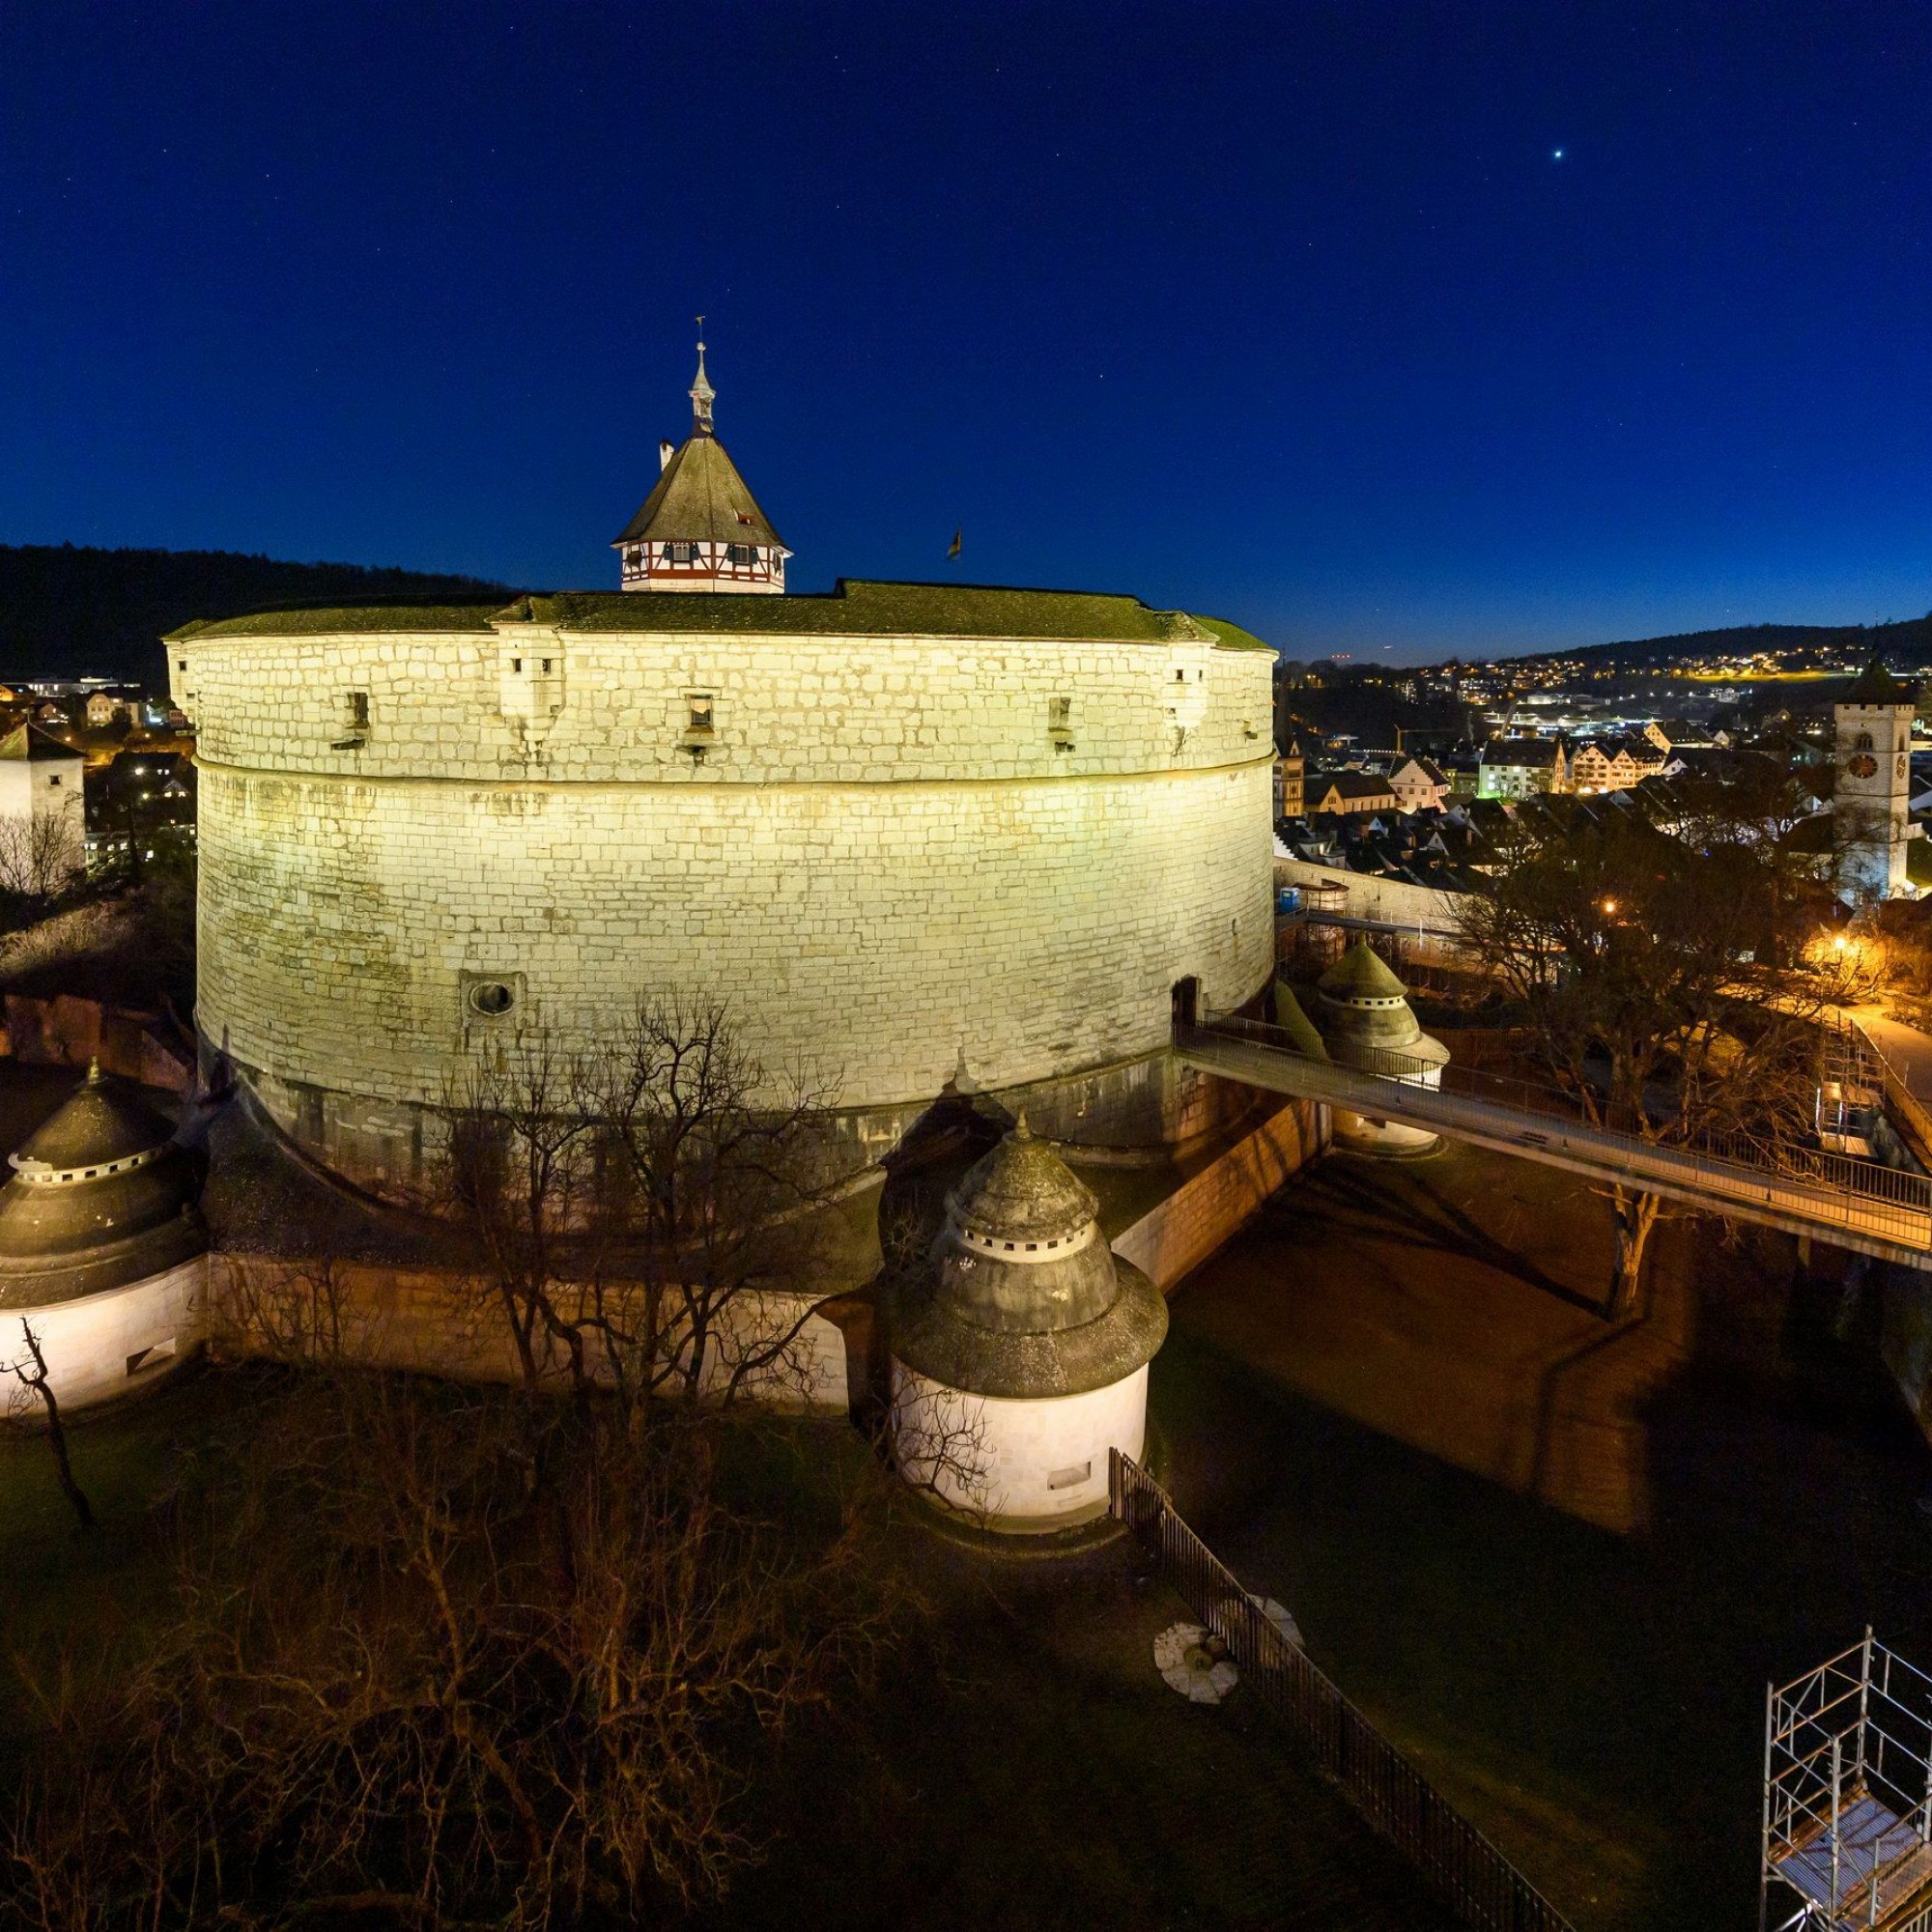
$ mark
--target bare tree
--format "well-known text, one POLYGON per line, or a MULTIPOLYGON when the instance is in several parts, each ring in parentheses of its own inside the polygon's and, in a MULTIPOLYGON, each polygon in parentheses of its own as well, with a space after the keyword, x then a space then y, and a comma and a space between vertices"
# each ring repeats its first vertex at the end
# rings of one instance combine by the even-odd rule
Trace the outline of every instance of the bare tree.
POLYGON ((758 1846, 754 1788, 779 1741, 870 1666, 900 1613, 863 1486, 789 1521, 726 1502, 716 1475, 733 1422, 635 1433, 610 1402, 547 1404, 548 1479, 534 1494, 523 1476, 532 1408, 517 1392, 354 1374, 295 1377, 200 1464, 174 1503, 182 1611, 118 1692, 90 1700, 57 1665, 31 1681, 45 1735, 0 1843, 14 1869, 0 1891, 0 1926, 149 1927, 342 1921, 524 1927, 650 1922, 668 1905, 719 1895, 758 1846))
POLYGON ((52 810, 37 810, 29 814, 0 814, 0 891, 37 899, 52 899, 67 890, 85 866, 84 838, 74 812, 64 809, 52 810))
MULTIPOLYGON (((1787 1157, 1809 1130, 1817 1060, 1818 999, 1809 984, 1764 958, 1787 891, 1776 841, 1745 837, 1673 837, 1622 810, 1606 808, 1563 823, 1529 814, 1499 840, 1488 889, 1468 896, 1462 916, 1464 941, 1521 1005, 1531 1052, 1587 1122, 1659 1145, 1730 1151, 1775 1163, 1787 1157)), ((1606 1314, 1620 1318, 1632 1309, 1660 1200, 1633 1185, 1610 1190, 1616 1248, 1606 1314)))
POLYGON ((823 1305, 823 1212, 839 1191, 825 1093, 768 1071, 742 1043, 724 1007, 655 999, 641 1004, 628 1028, 582 1054, 565 1054, 547 1034, 516 1035, 475 1071, 465 1092, 446 1108, 444 1200, 503 1319, 526 1387, 607 1388, 639 1412, 666 1396, 728 1404, 744 1396, 797 1393, 810 1375, 808 1328, 823 1305))
POLYGON ((27 1352, 26 1360, 15 1360, 10 1367, 29 1401, 37 1400, 44 1415, 45 1432, 60 1487, 74 1511, 82 1530, 92 1530, 96 1520, 91 1503, 72 1472, 65 1427, 41 1341, 28 1321, 23 1318, 20 1324, 27 1352))

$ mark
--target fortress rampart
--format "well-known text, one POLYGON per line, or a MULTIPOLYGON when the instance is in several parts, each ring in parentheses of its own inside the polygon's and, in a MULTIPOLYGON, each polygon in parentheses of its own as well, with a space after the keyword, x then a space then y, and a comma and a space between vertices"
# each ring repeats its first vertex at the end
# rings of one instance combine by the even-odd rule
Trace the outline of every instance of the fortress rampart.
POLYGON ((405 1179, 421 1157, 425 1119, 472 1061, 523 1026, 579 1042, 615 1025, 646 992, 728 999, 742 1037, 769 1067, 831 1086, 868 1150, 959 1072, 988 1089, 1048 1089, 1049 1130, 1104 1144, 1177 1134, 1199 1099, 1165 1062, 1174 982, 1194 976, 1209 1005, 1238 1005, 1265 982, 1272 963, 1269 653, 1239 632, 1113 597, 855 583, 827 598, 564 597, 427 611, 293 611, 189 627, 168 641, 174 696, 199 725, 201 865, 199 1029, 233 1059, 281 1125, 323 1160, 367 1182, 405 1179))

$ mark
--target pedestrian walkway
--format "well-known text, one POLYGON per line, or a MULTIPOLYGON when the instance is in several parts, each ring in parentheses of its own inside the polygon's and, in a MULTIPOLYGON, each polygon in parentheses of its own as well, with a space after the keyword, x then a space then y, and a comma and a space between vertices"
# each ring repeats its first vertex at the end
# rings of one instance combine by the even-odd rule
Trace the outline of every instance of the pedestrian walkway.
POLYGON ((1731 1151, 1661 1146, 1532 1104, 1520 1084, 1441 1068, 1406 1061, 1400 1053, 1378 1053, 1377 1071, 1309 1056, 1287 1030, 1239 1016, 1219 1016, 1199 1024, 1176 1023, 1175 1051, 1183 1064, 1251 1085, 1443 1133, 1453 1138, 1567 1170, 1613 1186, 1627 1186, 1802 1236, 1821 1236, 1835 1244, 1914 1267, 1932 1270, 1932 1187, 1924 1177, 1832 1153, 1781 1149, 1775 1162, 1747 1143, 1731 1151))

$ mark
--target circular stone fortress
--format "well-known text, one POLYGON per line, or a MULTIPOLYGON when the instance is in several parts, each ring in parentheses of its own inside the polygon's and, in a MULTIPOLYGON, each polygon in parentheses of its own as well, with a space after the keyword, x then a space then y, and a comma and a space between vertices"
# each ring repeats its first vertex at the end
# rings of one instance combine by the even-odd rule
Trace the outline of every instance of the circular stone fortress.
POLYGON ((1224 1009, 1256 996, 1271 974, 1271 651, 1236 627, 1112 595, 844 580, 828 595, 783 595, 784 548, 714 435, 701 353, 693 431, 618 543, 623 590, 422 608, 298 609, 189 625, 167 640, 173 696, 197 722, 200 773, 199 1026, 287 1134, 314 1157, 369 1187, 404 1190, 419 1174, 436 1111, 479 1057, 526 1028, 576 1045, 611 1033, 648 993, 728 1002, 740 1038, 771 1071, 831 1090, 857 1161, 879 1154, 949 1082, 1009 1094, 1044 1135, 1086 1147, 1156 1146, 1208 1126, 1211 1085, 1175 1067, 1167 1051, 1177 985, 1224 1009))

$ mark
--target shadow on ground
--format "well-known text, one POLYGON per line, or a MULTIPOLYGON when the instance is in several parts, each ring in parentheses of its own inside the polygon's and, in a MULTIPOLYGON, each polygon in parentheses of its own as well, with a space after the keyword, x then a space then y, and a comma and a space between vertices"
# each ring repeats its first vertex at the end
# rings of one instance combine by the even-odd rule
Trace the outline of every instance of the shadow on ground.
POLYGON ((1587 1188, 1561 1175, 1467 1149, 1403 1168, 1337 1157, 1278 1197, 1264 1219, 1188 1282, 1174 1301, 1175 1334, 1154 1368, 1154 1407, 1172 1448, 1178 1501, 1245 1581, 1292 1604, 1317 1659, 1583 1928, 1745 1925, 1754 1914, 1764 1688, 1859 1638, 1865 1626, 1932 1665, 1932 1537, 1914 1504, 1927 1483, 1927 1450, 1874 1365, 1834 1338, 1835 1293, 1798 1282, 1794 1243, 1755 1233, 1728 1246, 1716 1223, 1682 1221, 1660 1229, 1642 1318, 1612 1332, 1589 1312, 1608 1269, 1607 1211, 1587 1188))

